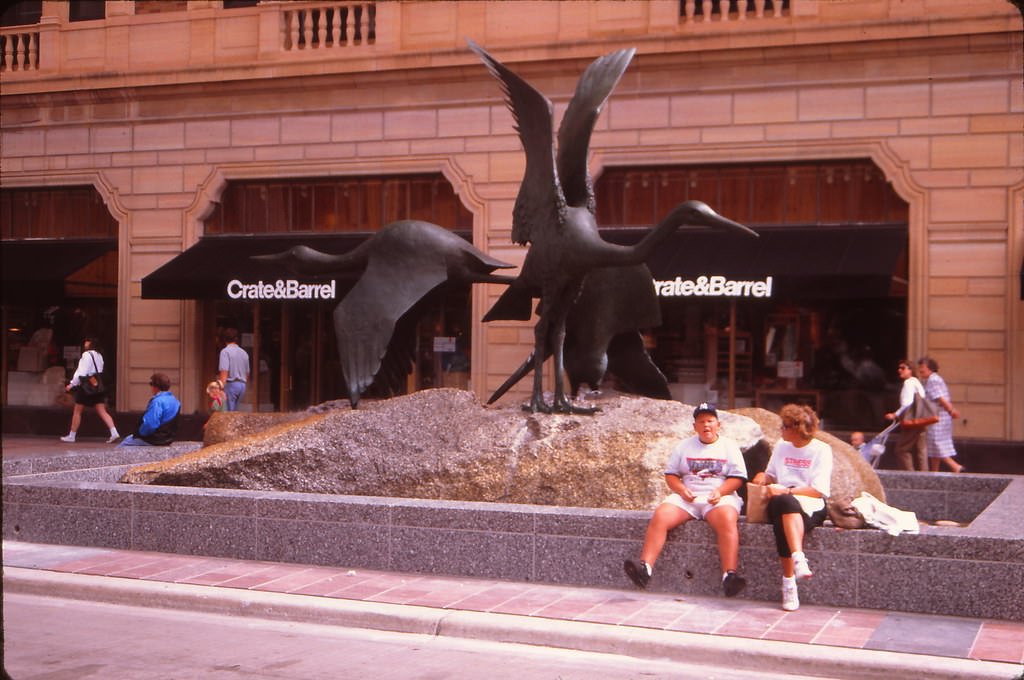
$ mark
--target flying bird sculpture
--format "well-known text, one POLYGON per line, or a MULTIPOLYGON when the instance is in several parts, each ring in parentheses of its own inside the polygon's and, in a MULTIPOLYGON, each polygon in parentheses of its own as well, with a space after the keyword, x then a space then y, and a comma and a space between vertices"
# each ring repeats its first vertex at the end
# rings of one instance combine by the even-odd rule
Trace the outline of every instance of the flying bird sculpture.
POLYGON ((582 74, 559 127, 557 153, 553 133, 553 107, 550 100, 472 41, 467 42, 501 84, 526 156, 525 174, 513 209, 512 239, 519 244, 530 244, 520 273, 482 320, 529 320, 533 298, 539 298, 534 336, 533 367, 534 379, 530 402, 525 408, 533 412, 592 413, 594 409, 576 407, 566 393, 564 382, 566 322, 588 274, 598 268, 641 265, 658 244, 682 225, 729 228, 756 236, 756 232, 723 217, 699 200, 680 203, 636 245, 628 246, 607 242, 600 236, 595 217, 596 204, 588 166, 589 141, 599 113, 635 53, 635 49, 620 50, 593 61, 582 74), (543 398, 542 365, 549 352, 553 356, 554 400, 549 406, 543 398))
POLYGON ((303 245, 295 246, 284 252, 253 257, 259 260, 283 263, 297 273, 307 275, 348 273, 358 275, 358 280, 337 305, 333 317, 339 356, 350 403, 355 409, 363 392, 373 383, 387 352, 396 324, 415 304, 432 290, 447 281, 466 283, 486 282, 508 284, 514 277, 492 274, 493 270, 515 267, 487 255, 459 236, 435 224, 412 219, 388 224, 349 252, 338 255, 325 253, 303 245))

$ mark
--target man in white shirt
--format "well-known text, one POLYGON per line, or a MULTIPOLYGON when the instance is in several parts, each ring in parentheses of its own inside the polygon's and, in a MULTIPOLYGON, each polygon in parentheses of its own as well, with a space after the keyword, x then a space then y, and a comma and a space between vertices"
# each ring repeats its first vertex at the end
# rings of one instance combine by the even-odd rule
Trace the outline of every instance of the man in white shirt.
POLYGON ((639 561, 625 560, 624 567, 627 576, 640 588, 646 587, 653 572, 653 566, 664 546, 668 531, 692 519, 704 519, 716 533, 722 571, 722 584, 725 595, 732 598, 746 586, 746 580, 737 573, 738 553, 738 519, 743 501, 735 491, 748 479, 742 454, 736 442, 719 434, 721 425, 714 405, 702 402, 694 411, 694 427, 696 435, 681 442, 673 449, 665 470, 666 482, 672 492, 657 508, 648 525, 639 561))

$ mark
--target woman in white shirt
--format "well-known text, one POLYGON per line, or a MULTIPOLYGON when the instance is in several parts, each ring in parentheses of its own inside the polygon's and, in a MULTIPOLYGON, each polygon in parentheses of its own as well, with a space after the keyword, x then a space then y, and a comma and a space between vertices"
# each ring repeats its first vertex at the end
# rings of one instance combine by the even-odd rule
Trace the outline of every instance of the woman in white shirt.
MULTIPOLYGON (((901 425, 897 431, 893 451, 900 469, 911 471, 915 470, 915 460, 918 471, 927 471, 928 467, 926 450, 918 444, 924 428, 918 427, 905 427, 901 425)), ((898 365, 898 373, 903 382, 900 394, 900 407, 894 412, 885 414, 885 419, 892 420, 897 418, 913 403, 915 395, 926 396, 925 389, 921 383, 914 375, 912 364, 906 360, 901 360, 898 365)))
POLYGON ((72 378, 66 387, 66 391, 73 391, 75 400, 69 434, 60 438, 62 442, 71 443, 75 442, 85 406, 94 406, 101 419, 108 428, 109 432, 108 444, 118 440, 120 436, 111 417, 106 408, 106 393, 88 395, 78 388, 83 380, 89 376, 103 373, 104 364, 102 355, 99 351, 94 340, 87 337, 83 342, 83 351, 78 365, 72 378))
POLYGON ((782 438, 776 443, 765 472, 755 478, 755 483, 766 484, 769 497, 767 512, 774 529, 777 549, 783 574, 782 588, 783 610, 792 611, 799 607, 796 578, 811 578, 812 573, 803 550, 803 541, 806 534, 823 523, 826 516, 826 499, 829 494, 833 462, 831 446, 813 437, 820 422, 812 408, 790 403, 779 412, 782 422, 782 438))

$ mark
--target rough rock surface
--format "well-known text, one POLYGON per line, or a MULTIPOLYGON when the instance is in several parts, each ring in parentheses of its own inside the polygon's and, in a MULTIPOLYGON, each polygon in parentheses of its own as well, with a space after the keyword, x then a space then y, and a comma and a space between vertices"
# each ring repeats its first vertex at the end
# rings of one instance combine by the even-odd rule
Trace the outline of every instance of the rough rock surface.
MULTIPOLYGON (((366 409, 316 408, 304 413, 218 413, 208 423, 203 449, 173 459, 134 468, 124 475, 122 482, 205 487, 233 488, 628 509, 652 509, 667 494, 662 470, 673 445, 693 433, 692 407, 676 402, 613 394, 597 399, 602 411, 592 416, 528 414, 515 407, 484 407, 472 393, 453 389, 435 389, 366 404, 366 409)), ((850 500, 865 490, 884 501, 885 495, 876 473, 851 446, 824 431, 816 436, 832 446, 834 457, 830 511, 834 523, 847 528, 862 527, 862 520, 845 512, 850 500)), ((752 408, 719 412, 724 434, 740 443, 751 476, 764 469, 773 444, 781 437, 781 421, 775 412, 752 408)))
MULTIPOLYGON (((652 509, 667 494, 662 469, 674 444, 693 433, 692 407, 677 402, 616 395, 597 401, 602 410, 594 416, 527 414, 517 407, 485 408, 470 391, 434 389, 379 402, 364 410, 329 410, 233 439, 170 460, 134 468, 123 475, 122 482, 207 487, 235 488, 629 509, 652 509)), ((743 449, 754 445, 762 438, 761 428, 747 418, 722 411, 723 433, 737 440, 743 449)), ((226 414, 225 425, 217 425, 211 438, 245 430, 244 415, 226 414)))
POLYGON ((280 424, 294 422, 307 418, 309 414, 301 412, 282 412, 260 413, 234 412, 214 412, 207 423, 203 433, 203 446, 210 446, 260 432, 280 424))
MULTIPOLYGON (((829 516, 836 525, 845 528, 860 528, 864 526, 863 518, 853 510, 850 501, 866 491, 885 503, 886 498, 881 482, 876 472, 851 445, 825 431, 818 431, 815 436, 831 446, 833 453, 833 471, 831 481, 831 495, 829 501, 829 516)), ((756 421, 764 434, 765 447, 756 447, 747 453, 748 473, 752 476, 766 467, 772 446, 781 438, 781 419, 776 413, 758 408, 745 408, 732 411, 756 421), (763 460, 751 460, 753 452, 759 453, 763 460)))

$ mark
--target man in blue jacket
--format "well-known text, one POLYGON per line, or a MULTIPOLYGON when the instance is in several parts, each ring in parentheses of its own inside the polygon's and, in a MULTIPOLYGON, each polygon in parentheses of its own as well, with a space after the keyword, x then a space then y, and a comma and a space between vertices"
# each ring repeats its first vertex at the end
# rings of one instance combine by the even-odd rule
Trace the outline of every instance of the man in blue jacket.
POLYGON ((146 410, 135 432, 124 439, 119 446, 165 446, 172 443, 177 432, 178 418, 181 406, 179 401, 170 391, 170 379, 165 373, 154 373, 151 377, 150 383, 153 393, 146 410))

